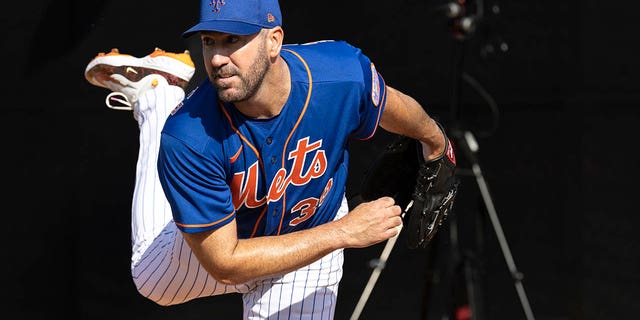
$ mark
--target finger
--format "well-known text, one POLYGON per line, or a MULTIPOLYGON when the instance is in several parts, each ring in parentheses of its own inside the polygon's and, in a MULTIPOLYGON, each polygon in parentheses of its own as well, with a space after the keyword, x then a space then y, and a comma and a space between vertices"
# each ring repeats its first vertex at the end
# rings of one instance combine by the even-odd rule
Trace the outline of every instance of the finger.
POLYGON ((392 229, 401 228, 403 224, 403 223, 402 219, 398 216, 396 216, 389 218, 385 223, 386 229, 392 229))
POLYGON ((396 232, 394 236, 400 234, 401 231, 403 227, 403 225, 401 224, 394 228, 396 230, 396 232))
POLYGON ((403 225, 402 221, 399 217, 395 217, 398 219, 394 222, 394 225, 387 231, 392 231, 391 237, 396 236, 402 231, 403 225))
POLYGON ((383 197, 377 199, 375 202, 385 207, 387 207, 391 206, 395 204, 395 200, 391 197, 387 196, 383 196, 383 197))
POLYGON ((390 216, 393 217, 399 217, 402 213, 402 208, 398 205, 393 205, 387 208, 390 216))

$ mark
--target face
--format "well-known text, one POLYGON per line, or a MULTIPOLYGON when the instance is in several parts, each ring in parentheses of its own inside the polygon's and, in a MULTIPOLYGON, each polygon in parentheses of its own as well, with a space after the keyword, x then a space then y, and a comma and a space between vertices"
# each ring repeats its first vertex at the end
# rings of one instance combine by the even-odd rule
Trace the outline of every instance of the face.
POLYGON ((202 32, 201 37, 204 63, 209 79, 216 89, 220 100, 230 103, 245 101, 254 95, 262 83, 265 75, 270 68, 270 61, 267 52, 265 30, 252 35, 244 36, 213 32, 202 32))

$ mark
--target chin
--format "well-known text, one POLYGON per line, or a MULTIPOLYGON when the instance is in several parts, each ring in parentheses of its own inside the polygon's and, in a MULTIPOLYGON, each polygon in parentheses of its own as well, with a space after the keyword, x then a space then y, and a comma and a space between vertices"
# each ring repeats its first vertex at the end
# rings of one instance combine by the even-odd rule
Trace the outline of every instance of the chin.
POLYGON ((234 103, 239 102, 244 100, 246 99, 237 92, 233 92, 235 91, 232 89, 220 89, 216 92, 218 92, 218 98, 222 101, 228 103, 234 103))

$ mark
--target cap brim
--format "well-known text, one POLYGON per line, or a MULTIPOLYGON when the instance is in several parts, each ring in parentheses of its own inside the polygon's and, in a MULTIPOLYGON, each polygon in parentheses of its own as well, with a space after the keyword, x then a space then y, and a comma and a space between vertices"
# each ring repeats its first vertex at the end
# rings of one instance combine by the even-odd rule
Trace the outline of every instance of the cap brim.
POLYGON ((232 34, 237 35, 249 35, 254 34, 258 32, 262 29, 262 26, 255 25, 242 22, 232 21, 204 21, 197 24, 183 33, 182 37, 186 38, 198 32, 203 31, 213 31, 232 34))

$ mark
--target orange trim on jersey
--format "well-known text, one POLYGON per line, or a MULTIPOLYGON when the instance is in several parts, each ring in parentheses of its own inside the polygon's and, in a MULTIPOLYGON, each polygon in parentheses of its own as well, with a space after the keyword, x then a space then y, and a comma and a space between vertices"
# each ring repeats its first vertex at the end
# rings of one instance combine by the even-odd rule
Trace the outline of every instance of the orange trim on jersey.
POLYGON ((223 104, 219 100, 219 106, 227 119, 230 125, 236 134, 253 150, 257 157, 262 167, 263 167, 262 160, 260 155, 256 148, 251 144, 247 138, 242 135, 242 134, 234 125, 230 115, 228 113, 223 104))
MULTIPOLYGON (((286 153, 287 146, 292 136, 302 119, 305 113, 309 103, 313 86, 313 82, 312 77, 309 66, 303 58, 297 53, 289 49, 282 49, 289 52, 296 56, 300 60, 304 66, 307 72, 309 84, 308 94, 302 110, 299 117, 290 133, 285 142, 282 155, 282 166, 284 169, 286 153)), ((282 225, 283 221, 286 211, 286 189, 282 196, 282 212, 278 229, 277 235, 280 235, 282 225)))
MULTIPOLYGON (((223 104, 219 100, 219 106, 227 119, 230 125, 234 131, 249 147, 249 148, 253 150, 257 157, 264 176, 264 165, 261 156, 257 150, 239 130, 235 127, 231 118, 223 104)), ((251 237, 254 236, 258 226, 265 213, 268 207, 266 204, 265 207, 258 218, 254 226, 253 231, 251 237)), ((231 159, 233 159, 231 163, 235 161, 240 154, 241 150, 243 150, 243 145, 231 159)))
POLYGON ((265 206, 257 219, 252 232, 250 236, 250 238, 253 238, 257 232, 257 229, 260 222, 263 218, 267 210, 268 206, 269 205, 265 205, 265 206))
POLYGON ((243 149, 243 145, 240 146, 240 147, 234 156, 233 156, 229 159, 230 161, 230 163, 234 163, 237 160, 241 153, 243 149))
POLYGON ((215 225, 223 222, 228 219, 233 217, 235 214, 235 209, 234 211, 225 217, 216 221, 210 223, 204 224, 184 224, 174 221, 174 223, 178 226, 186 228, 190 228, 207 227, 215 225))
MULTIPOLYGON (((376 124, 372 132, 368 137, 362 138, 358 138, 360 141, 367 140, 373 137, 377 131, 381 119, 382 113, 382 109, 384 108, 378 107, 378 114, 376 124)), ((387 94, 386 85, 383 78, 382 81, 381 87, 384 86, 385 88, 384 94, 381 99, 380 101, 385 103, 384 104, 386 105, 386 96, 387 94)))

